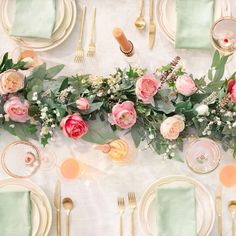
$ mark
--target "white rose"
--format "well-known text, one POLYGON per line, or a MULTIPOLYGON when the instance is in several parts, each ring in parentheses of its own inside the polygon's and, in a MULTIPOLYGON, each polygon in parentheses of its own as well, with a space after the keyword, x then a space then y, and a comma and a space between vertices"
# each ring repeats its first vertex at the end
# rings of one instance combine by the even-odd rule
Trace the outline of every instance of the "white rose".
POLYGON ((35 60, 34 62, 33 58, 29 57, 27 57, 21 60, 25 63, 26 63, 25 66, 25 68, 29 68, 33 66, 35 64, 35 60))
POLYGON ((205 115, 208 116, 209 114, 209 107, 208 106, 204 104, 201 104, 194 109, 197 111, 198 115, 203 115, 201 116, 205 115))

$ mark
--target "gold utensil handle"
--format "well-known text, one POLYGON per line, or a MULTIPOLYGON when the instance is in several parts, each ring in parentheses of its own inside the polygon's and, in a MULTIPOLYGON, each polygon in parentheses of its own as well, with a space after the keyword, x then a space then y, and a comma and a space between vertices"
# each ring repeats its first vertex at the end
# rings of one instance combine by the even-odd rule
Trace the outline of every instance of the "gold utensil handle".
POLYGON ((134 236, 134 210, 131 210, 131 235, 134 236))
POLYGON ((232 236, 235 236, 235 220, 233 216, 232 219, 232 236))
POLYGON ((122 214, 120 214, 120 236, 123 236, 123 221, 122 214))
POLYGON ((83 33, 84 29, 84 25, 86 13, 86 6, 83 7, 82 18, 80 27, 80 31, 79 42, 82 43, 83 33))
POLYGON ((91 42, 95 41, 94 40, 94 33, 95 27, 96 13, 96 8, 94 8, 93 16, 91 30, 91 42))
POLYGON ((218 236, 222 236, 222 216, 220 215, 218 215, 218 236))
POLYGON ((70 215, 68 212, 66 219, 66 236, 69 236, 69 227, 70 229, 69 224, 70 224, 69 219, 70 215))
POLYGON ((150 5, 149 10, 150 20, 153 20, 153 0, 150 0, 150 5))
POLYGON ((60 212, 61 211, 57 210, 57 236, 61 236, 61 223, 60 212))
POLYGON ((143 16, 144 4, 144 0, 141 0, 140 9, 140 16, 143 16))

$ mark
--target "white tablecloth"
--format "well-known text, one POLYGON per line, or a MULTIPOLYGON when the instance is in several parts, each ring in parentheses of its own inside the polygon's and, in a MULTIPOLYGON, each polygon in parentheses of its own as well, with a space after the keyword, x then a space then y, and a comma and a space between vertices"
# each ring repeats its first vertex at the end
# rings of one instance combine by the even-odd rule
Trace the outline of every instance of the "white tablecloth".
MULTIPOLYGON (((205 184, 213 196, 218 182, 218 174, 221 167, 228 163, 234 164, 235 160, 229 154, 222 152, 222 158, 219 168, 212 173, 205 175, 199 175, 192 173, 184 163, 168 160, 164 161, 150 150, 138 151, 133 163, 123 166, 113 165, 107 157, 95 151, 93 145, 78 141, 65 140, 59 133, 54 142, 50 143, 50 148, 54 150, 57 155, 59 164, 61 159, 70 156, 76 157, 87 164, 87 171, 81 179, 73 182, 62 181, 62 196, 69 196, 76 202, 71 217, 71 235, 92 236, 112 236, 119 235, 117 203, 117 196, 127 196, 127 191, 136 191, 138 201, 143 192, 152 182, 161 177, 171 174, 181 174, 193 177, 205 184)), ((59 47, 47 52, 40 53, 43 59, 50 62, 50 64, 61 63, 67 64, 64 73, 68 74, 83 73, 108 74, 114 71, 114 67, 123 67, 127 64, 120 52, 117 44, 110 33, 115 26, 120 26, 135 45, 138 58, 141 66, 147 67, 152 72, 157 67, 168 62, 177 55, 181 57, 188 71, 199 77, 208 71, 211 61, 213 51, 189 50, 176 50, 165 38, 161 33, 158 24, 156 43, 153 50, 148 50, 148 31, 138 32, 134 26, 134 21, 138 13, 138 1, 130 0, 105 0, 101 1, 95 0, 78 0, 80 18, 81 14, 81 5, 86 4, 88 8, 85 26, 85 45, 88 46, 89 40, 89 32, 93 6, 97 7, 96 41, 97 51, 95 58, 85 58, 85 63, 80 65, 72 63, 77 42, 79 27, 79 19, 71 36, 59 47)), ((45 191, 53 206, 53 194, 56 181, 58 177, 57 170, 48 171, 40 171, 31 179, 45 191)), ((232 198, 236 198, 236 189, 223 189, 223 236, 230 235, 231 229, 230 216, 227 209, 227 203, 232 198)), ((12 51, 17 46, 1 29, 0 40, 0 55, 6 51, 12 51)), ((16 138, 1 130, 0 135, 0 149, 16 138)), ((124 235, 130 235, 129 214, 125 212, 124 235)), ((226 76, 236 70, 236 61, 232 60, 227 67, 226 76)), ((138 211, 136 211, 136 236, 143 235, 138 222, 138 211)), ((50 236, 56 235, 55 212, 53 208, 54 219, 50 236)), ((236 0, 231 0, 233 14, 236 15, 236 0)), ((65 232, 65 212, 62 211, 63 232, 65 232)), ((145 16, 148 21, 148 6, 146 2, 145 16)), ((0 175, 2 179, 7 177, 0 168, 0 175)), ((216 223, 211 236, 217 235, 216 223)))

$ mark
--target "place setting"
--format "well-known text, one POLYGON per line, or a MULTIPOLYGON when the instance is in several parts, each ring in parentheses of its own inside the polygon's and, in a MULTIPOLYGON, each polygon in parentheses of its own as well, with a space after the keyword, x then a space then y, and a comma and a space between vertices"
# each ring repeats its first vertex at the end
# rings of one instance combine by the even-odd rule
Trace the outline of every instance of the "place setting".
POLYGON ((0 234, 7 236, 72 236, 76 235, 93 236, 109 235, 154 236, 210 236, 235 235, 236 199, 235 195, 236 177, 236 78, 235 66, 236 32, 235 3, 229 0, 149 0, 114 2, 106 0, 98 4, 95 0, 90 2, 73 0, 6 0, 0 2, 1 34, 14 43, 8 49, 2 44, 0 66, 0 134, 2 138, 0 152, 0 234), (108 71, 102 75, 88 73, 84 74, 79 70, 71 75, 68 61, 60 58, 63 63, 50 66, 46 62, 56 50, 58 55, 66 49, 62 43, 71 38, 75 38, 70 56, 74 67, 89 71, 98 71, 104 62, 99 50, 102 38, 106 44, 103 49, 111 64, 106 65, 108 71), (125 67, 109 68, 117 57, 125 67), (203 63, 208 66, 207 71, 202 67, 203 63))

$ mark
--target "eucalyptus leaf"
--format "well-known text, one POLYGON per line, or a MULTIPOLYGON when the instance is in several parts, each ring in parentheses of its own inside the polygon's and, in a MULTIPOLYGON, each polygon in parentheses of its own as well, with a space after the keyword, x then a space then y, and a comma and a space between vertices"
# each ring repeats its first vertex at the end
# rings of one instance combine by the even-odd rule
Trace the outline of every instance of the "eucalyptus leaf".
POLYGON ((89 121, 88 124, 89 129, 87 133, 81 138, 84 139, 86 141, 93 143, 100 144, 104 144, 108 142, 117 138, 117 137, 110 127, 110 126, 107 122, 103 122, 99 119, 94 120, 96 121, 89 121))
POLYGON ((60 64, 61 65, 57 65, 48 69, 46 72, 46 79, 50 79, 54 78, 57 74, 61 72, 61 71, 64 67, 64 65, 60 64))
POLYGON ((137 149, 138 145, 139 146, 142 139, 142 135, 140 133, 140 127, 138 125, 134 125, 131 129, 131 135, 133 139, 134 143, 137 149))

